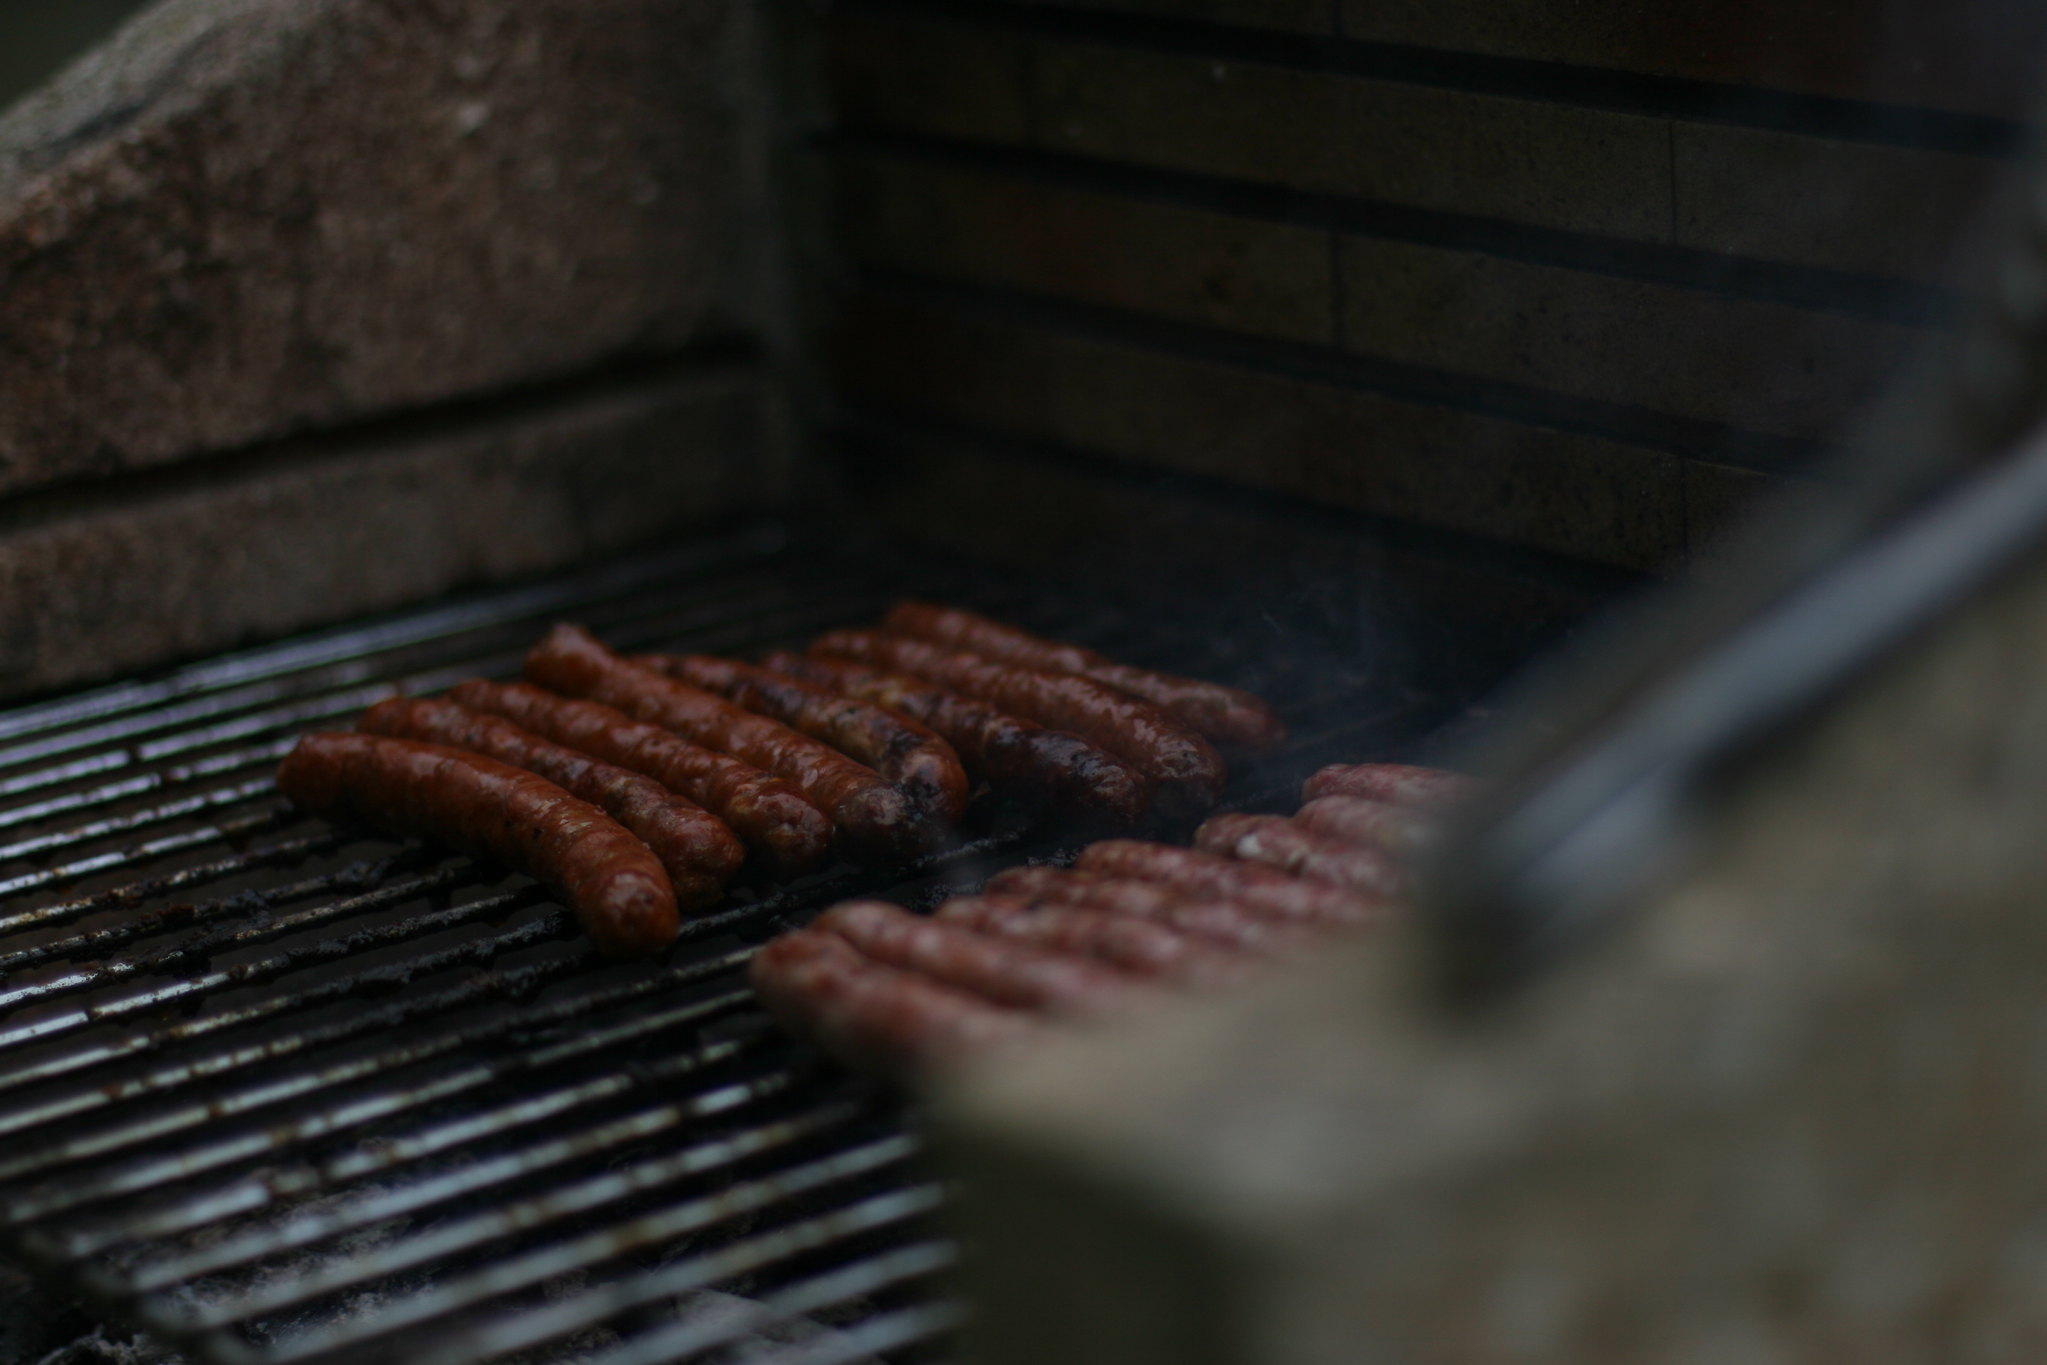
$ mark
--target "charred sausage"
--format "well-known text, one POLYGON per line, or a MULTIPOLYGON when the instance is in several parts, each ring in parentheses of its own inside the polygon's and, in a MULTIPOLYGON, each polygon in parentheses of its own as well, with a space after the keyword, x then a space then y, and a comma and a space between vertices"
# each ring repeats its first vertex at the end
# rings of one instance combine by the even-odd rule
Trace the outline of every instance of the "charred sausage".
POLYGON ((846 901, 830 909, 812 923, 815 930, 838 935, 869 958, 1002 1005, 1049 1014, 1101 1014, 1127 1002, 1134 988, 1133 979, 1102 964, 978 933, 959 925, 932 920, 881 901, 846 901))
POLYGON ((526 656, 526 675, 537 684, 613 706, 640 720, 665 727, 696 743, 726 752, 793 782, 811 802, 830 816, 837 834, 857 860, 897 861, 928 848, 937 836, 900 791, 869 768, 780 723, 746 711, 713 694, 676 681, 618 656, 583 629, 567 624, 559 625, 526 656))
POLYGON ((1292 817, 1303 829, 1345 842, 1400 853, 1416 851, 1427 847, 1437 833, 1437 823, 1412 807, 1403 807, 1359 797, 1332 795, 1312 799, 1292 817))
POLYGON ((528 684, 505 684, 476 680, 457 685, 448 696, 460 705, 502 717, 547 739, 649 777, 720 816, 740 838, 761 866, 775 876, 796 876, 817 869, 827 858, 832 831, 829 819, 791 785, 744 762, 688 742, 659 727, 635 721, 615 709, 595 702, 566 698, 528 684))
POLYGON ((1056 904, 1038 907, 997 895, 952 897, 935 913, 939 922, 956 923, 985 934, 1032 943, 1055 952, 1094 958, 1131 975, 1194 986, 1222 985, 1245 979, 1251 962, 1215 944, 1162 923, 1089 908, 1056 904))
POLYGON ((937 983, 921 975, 874 962, 838 935, 803 929, 782 936, 763 947, 750 964, 749 978, 764 1007, 791 1031, 852 1065, 898 1074, 978 1054, 1029 1037, 1038 1025, 1026 1015, 937 983))
POLYGON ((963 610, 916 602, 898 603, 883 620, 884 631, 939 643, 993 660, 1041 671, 1082 675, 1157 705, 1209 740, 1255 750, 1270 749, 1285 740, 1285 728, 1268 702, 1241 689, 1120 664, 1093 650, 1040 637, 1009 624, 963 610))
POLYGON ((1296 922, 1337 926, 1372 924, 1384 919, 1385 903, 1321 882, 1299 879, 1266 864, 1241 862, 1210 853, 1169 845, 1128 840, 1107 840, 1089 846, 1075 862, 1075 869, 1104 876, 1158 882, 1191 894, 1256 908, 1296 922))
POLYGON ((1212 807, 1221 794, 1226 771, 1213 746, 1158 708, 1085 677, 1018 668, 928 642, 871 631, 844 630, 827 633, 812 645, 812 654, 844 658, 910 673, 983 700, 1044 725, 1071 731, 1130 762, 1154 782, 1154 803, 1161 815, 1175 819, 1191 817, 1212 807))
POLYGON ((714 816, 654 780, 533 735, 505 719, 471 710, 451 701, 393 697, 375 705, 357 722, 359 731, 469 750, 533 772, 605 811, 644 842, 663 863, 680 909, 698 909, 715 902, 743 863, 744 849, 728 827, 714 816))
POLYGON ((970 774, 1002 792, 1051 802, 1112 827, 1126 827, 1140 820, 1150 798, 1150 783, 1136 768, 1075 734, 1051 729, 908 674, 884 671, 844 660, 780 652, 768 657, 770 668, 898 712, 927 726, 951 742, 970 774))
POLYGON ((651 953, 666 947, 678 933, 678 913, 670 880, 658 859, 639 839, 603 812, 539 776, 475 753, 407 740, 332 732, 304 735, 280 765, 278 787, 292 801, 317 815, 351 817, 398 835, 423 837, 501 862, 546 884, 572 909, 598 946, 610 953, 651 953))
POLYGON ((1308 801, 1331 795, 1344 795, 1412 807, 1437 807, 1463 799, 1475 792, 1479 784, 1477 779, 1436 769, 1397 764, 1329 765, 1317 771, 1304 783, 1303 800, 1308 801))
POLYGON ((1195 832, 1195 849, 1249 862, 1270 864, 1292 874, 1370 896, 1391 897, 1402 891, 1405 878, 1399 864, 1380 849, 1343 842, 1310 831, 1281 816, 1230 814, 1212 817, 1195 832))
POLYGON ((635 659, 668 676, 722 696, 751 711, 772 718, 837 749, 898 785, 930 816, 947 823, 956 822, 965 811, 969 784, 958 754, 946 740, 922 724, 874 704, 772 670, 712 656, 654 654, 635 659))
POLYGON ((984 893, 1034 905, 1084 908, 1155 922, 1237 950, 1269 955, 1297 949, 1321 937, 1316 925, 1299 923, 1240 903, 1205 898, 1162 883, 1126 878, 1108 878, 1064 868, 1039 866, 1009 868, 987 881, 984 893))

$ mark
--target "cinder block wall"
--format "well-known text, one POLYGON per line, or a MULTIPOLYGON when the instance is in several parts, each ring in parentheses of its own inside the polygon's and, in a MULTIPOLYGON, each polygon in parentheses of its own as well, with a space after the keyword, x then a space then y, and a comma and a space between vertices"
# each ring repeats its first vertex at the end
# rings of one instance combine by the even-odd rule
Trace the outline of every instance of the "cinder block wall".
POLYGON ((1705 567, 1713 530, 1845 432, 1954 301, 1950 257, 2015 152, 2047 42, 2047 10, 2010 0, 1931 5, 1852 0, 1821 6, 1517 0, 838 0, 826 39, 836 122, 828 146, 846 285, 836 379, 847 430, 904 519, 932 529, 996 505, 1060 523, 1109 505, 1108 531, 1153 475, 1221 501, 1263 498, 1631 575, 1705 567))

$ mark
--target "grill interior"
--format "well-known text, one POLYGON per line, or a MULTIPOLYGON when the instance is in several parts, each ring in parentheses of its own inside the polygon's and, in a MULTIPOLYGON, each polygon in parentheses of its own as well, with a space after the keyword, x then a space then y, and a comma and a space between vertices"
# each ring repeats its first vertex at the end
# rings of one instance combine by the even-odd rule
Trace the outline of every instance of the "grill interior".
POLYGON ((677 550, 299 639, 0 715, 0 1012, 0 1215, 14 1256, 203 1361, 575 1359, 611 1364, 698 1359, 745 1341, 786 1363, 937 1358, 961 1311, 944 1289, 955 1255, 905 1102, 787 1042, 751 1004, 742 970, 754 945, 856 891, 925 906, 1013 861, 1070 855, 1075 837, 986 810, 954 850, 888 877, 837 869, 788 885, 739 889, 658 963, 606 963, 535 884, 462 859, 297 817, 274 792, 271 769, 301 729, 341 723, 394 688, 423 693, 474 675, 509 676, 546 622, 572 617, 622 646, 750 654, 875 616, 905 591, 957 600, 1146 664, 1259 686, 1296 727, 1287 752, 1234 778, 1229 805, 1286 808, 1302 774, 1328 758, 1401 754, 1460 715, 1476 683, 1419 682, 1411 647, 1345 659, 1349 645, 1291 632, 1255 603, 1191 629, 1145 608, 941 560, 795 552, 783 528, 767 524, 677 550))

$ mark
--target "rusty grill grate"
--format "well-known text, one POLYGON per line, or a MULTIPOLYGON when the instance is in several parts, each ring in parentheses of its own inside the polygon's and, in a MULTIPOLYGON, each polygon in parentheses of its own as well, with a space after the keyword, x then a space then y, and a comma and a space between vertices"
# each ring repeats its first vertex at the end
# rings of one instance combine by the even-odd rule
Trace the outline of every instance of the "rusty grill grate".
MULTIPOLYGON (((1142 661, 1227 678, 1245 673, 1243 651, 1143 624, 1109 606, 935 564, 830 561, 798 553, 770 526, 540 584, 359 625, 0 715, 0 1224, 19 1260, 202 1360, 216 1362, 574 1360, 624 1365, 704 1358, 743 1342, 786 1365, 937 1357, 960 1312, 943 1287, 956 1252, 932 1218, 942 1201, 899 1100, 787 1043, 749 1002, 742 967, 755 944, 854 890, 929 899, 1004 862, 1058 851, 1057 834, 1024 837, 995 817, 953 851, 894 883, 842 870, 735 898, 692 924, 664 962, 623 966, 598 959, 538 887, 469 862, 296 817, 273 790, 271 768, 301 729, 343 721, 395 686, 425 692, 477 674, 509 675, 546 621, 573 616, 623 645, 749 653, 873 616, 899 591, 949 595, 1142 661)), ((1284 688, 1286 669, 1265 657, 1258 678, 1306 726, 1292 752, 1239 782, 1239 803, 1278 793, 1315 762, 1414 734, 1441 706, 1355 676, 1284 688)))

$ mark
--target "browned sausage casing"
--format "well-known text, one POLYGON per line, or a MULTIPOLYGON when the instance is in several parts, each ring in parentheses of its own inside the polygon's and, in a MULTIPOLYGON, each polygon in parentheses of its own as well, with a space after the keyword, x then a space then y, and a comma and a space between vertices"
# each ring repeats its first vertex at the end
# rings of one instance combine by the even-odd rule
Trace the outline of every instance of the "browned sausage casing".
POLYGON ((1304 782, 1303 801, 1334 795, 1353 796, 1402 806, 1437 807, 1460 800, 1475 792, 1479 784, 1476 778, 1434 769, 1391 763, 1387 764, 1331 764, 1319 770, 1304 782))
POLYGON ((678 935, 678 913, 670 881, 659 860, 638 838, 597 808, 538 776, 487 757, 442 746, 362 734, 316 733, 302 737, 280 766, 277 784, 287 797, 316 815, 352 817, 398 835, 423 837, 499 861, 548 885, 572 909, 600 948, 612 953, 648 953, 664 948, 678 935))
POLYGON ((858 860, 894 861, 928 848, 936 835, 900 791, 869 768, 780 723, 746 711, 721 698, 620 658, 585 630, 558 624, 526 657, 525 672, 532 682, 613 706, 641 720, 660 725, 696 742, 731 754, 794 783, 810 801, 830 816, 838 836, 858 860))
POLYGON ((1221 794, 1226 773, 1221 758, 1205 740, 1156 707, 1084 677, 1018 668, 928 642, 871 631, 842 630, 828 633, 813 644, 812 654, 850 659, 910 673, 963 692, 1050 727, 1072 731, 1132 763, 1155 783, 1154 801, 1161 814, 1177 820, 1211 809, 1221 794))
POLYGON ((810 930, 788 933, 766 945, 751 961, 749 977, 764 1006, 791 1032, 812 1042, 850 1064, 895 1075, 979 1055, 1030 1036, 1038 1026, 1027 1015, 950 988, 915 973, 876 963, 838 935, 810 930))
POLYGON ((506 684, 475 680, 456 685, 448 696, 462 706, 503 717, 545 738, 647 776, 716 813, 741 838, 759 864, 775 876, 796 876, 819 868, 827 858, 832 831, 829 819, 791 785, 735 758, 690 743, 661 728, 638 721, 597 702, 566 698, 528 684, 506 684))
POLYGON ((1057 904, 1037 907, 998 895, 954 897, 938 910, 935 918, 990 934, 1036 944, 1055 952, 1089 956, 1133 975, 1192 986, 1224 985, 1244 979, 1251 969, 1250 961, 1166 924, 1089 908, 1057 904))
POLYGON ((1012 715, 986 703, 904 673, 888 672, 845 660, 779 652, 768 657, 768 667, 906 715, 937 732, 952 744, 970 773, 1003 793, 1050 801, 1111 826, 1129 826, 1141 819, 1150 798, 1150 782, 1135 768, 1079 736, 1012 715))
POLYGON ((1095 962, 977 933, 962 926, 928 919, 881 901, 847 901, 833 907, 815 921, 811 928, 843 937, 869 959, 922 974, 937 982, 1009 1007, 1061 1015, 1100 1014, 1128 1001, 1135 985, 1131 977, 1095 962))
POLYGON ((1287 818, 1270 815, 1229 814, 1213 817, 1196 830, 1195 849, 1250 862, 1270 864, 1293 874, 1371 896, 1392 897, 1403 889, 1405 877, 1400 865, 1380 849, 1347 843, 1304 829, 1287 818))
POLYGON ((964 610, 917 602, 898 603, 884 619, 883 630, 947 645, 994 660, 1040 671, 1081 675, 1153 703, 1210 740, 1262 751, 1284 741, 1285 728, 1268 703, 1241 689, 1120 664, 1095 651, 1031 634, 1018 627, 964 610))
POLYGON ((1436 837, 1437 823, 1415 809, 1358 797, 1331 795, 1310 800, 1292 817, 1301 827, 1315 833, 1354 844, 1400 853, 1411 852, 1425 848, 1436 837))
POLYGON ((1039 866, 1008 868, 986 882, 985 893, 1035 905, 1065 905, 1151 921, 1242 951, 1270 955, 1297 949, 1322 938, 1322 924, 1291 919, 1242 904, 1207 898, 1162 883, 1126 878, 1108 878, 1064 868, 1039 866))
POLYGON ((697 909, 717 901, 744 860, 744 849, 728 827, 716 817, 652 779, 531 734, 504 718, 473 711, 451 701, 391 698, 372 707, 357 723, 362 732, 424 741, 472 751, 533 772, 603 810, 647 844, 668 872, 679 909, 697 909))
POLYGON ((944 738, 918 722, 858 698, 848 697, 780 672, 712 656, 654 654, 635 659, 687 684, 708 690, 833 746, 901 787, 928 814, 947 823, 956 822, 965 811, 969 782, 958 755, 944 738))
POLYGON ((1295 877, 1266 864, 1241 862, 1211 853, 1169 845, 1129 840, 1107 840, 1089 846, 1075 862, 1075 869, 1105 876, 1158 882, 1197 895, 1264 910, 1292 920, 1333 925, 1375 924, 1385 917, 1384 903, 1329 884, 1295 877))

